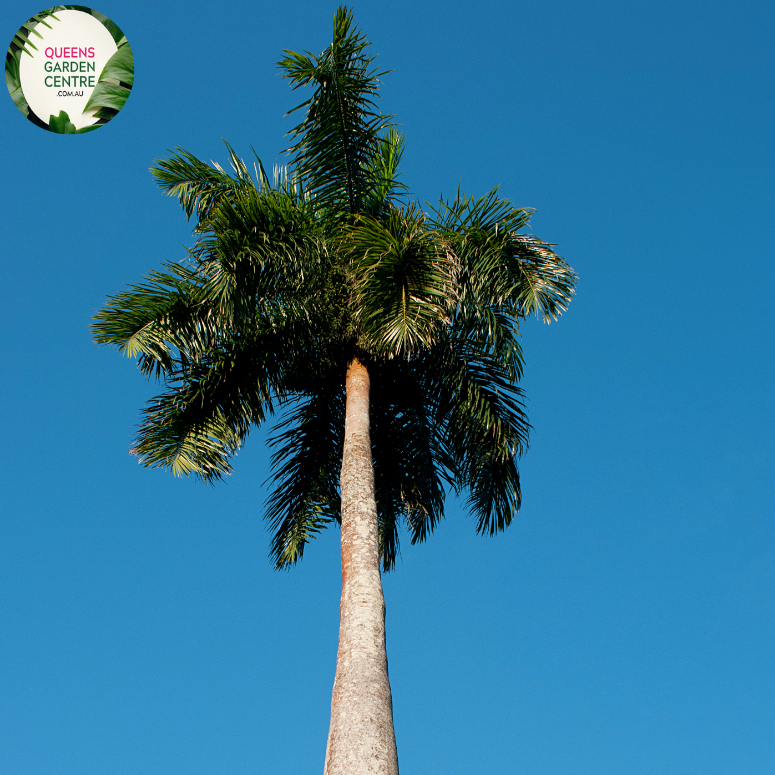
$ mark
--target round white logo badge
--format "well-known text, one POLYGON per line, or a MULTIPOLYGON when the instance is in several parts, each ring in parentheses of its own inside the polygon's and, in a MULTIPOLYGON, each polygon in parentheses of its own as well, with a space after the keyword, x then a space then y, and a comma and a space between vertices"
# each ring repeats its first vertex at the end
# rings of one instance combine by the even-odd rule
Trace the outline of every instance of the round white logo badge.
POLYGON ((6 80, 11 97, 18 108, 30 121, 40 127, 56 133, 79 134, 98 128, 111 120, 124 106, 134 84, 134 59, 129 43, 117 25, 101 13, 83 6, 67 5, 54 7, 37 14, 20 27, 9 47, 6 58, 6 80))

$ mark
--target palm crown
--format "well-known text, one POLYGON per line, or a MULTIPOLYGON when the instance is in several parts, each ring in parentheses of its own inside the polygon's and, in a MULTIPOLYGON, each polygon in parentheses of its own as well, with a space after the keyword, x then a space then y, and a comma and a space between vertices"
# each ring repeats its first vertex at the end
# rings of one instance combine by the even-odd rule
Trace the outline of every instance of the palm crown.
POLYGON ((507 527, 521 504, 517 459, 527 446, 529 428, 517 383, 523 371, 518 322, 532 312, 547 321, 563 313, 572 295, 576 275, 548 244, 522 232, 532 211, 514 207, 493 191, 478 200, 460 193, 425 213, 417 203, 401 201, 406 192, 397 177, 404 139, 375 108, 379 76, 347 9, 337 11, 333 42, 319 58, 291 52, 278 65, 295 87, 312 85, 304 119, 293 131, 292 164, 268 176, 257 158, 252 172, 228 145, 232 171, 204 163, 182 149, 151 169, 159 184, 194 220, 196 241, 186 264, 168 263, 142 283, 112 297, 96 317, 93 330, 97 342, 115 344, 137 361, 143 374, 163 378, 167 390, 147 405, 134 450, 144 464, 214 480, 231 471, 230 461, 252 428, 278 409, 283 411, 272 439, 275 488, 266 513, 273 529, 272 556, 281 568, 299 560, 310 537, 339 518, 339 476, 344 420, 344 380, 347 364, 355 355, 368 367, 372 380, 372 445, 383 570, 395 565, 402 521, 414 543, 426 539, 443 514, 444 485, 465 492, 479 532, 492 534, 507 527))

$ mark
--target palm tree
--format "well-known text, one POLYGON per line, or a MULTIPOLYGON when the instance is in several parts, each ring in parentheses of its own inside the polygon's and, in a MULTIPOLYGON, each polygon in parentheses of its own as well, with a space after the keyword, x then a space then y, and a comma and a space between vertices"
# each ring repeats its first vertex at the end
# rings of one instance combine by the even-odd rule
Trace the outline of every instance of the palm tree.
POLYGON ((397 176, 404 140, 375 106, 380 75, 348 8, 336 12, 332 44, 318 57, 287 51, 279 66, 294 88, 312 86, 302 122, 292 131, 291 165, 268 176, 257 157, 252 172, 228 145, 233 172, 203 162, 181 149, 151 169, 159 184, 195 221, 195 244, 185 265, 172 263, 110 299, 94 319, 95 341, 114 345, 137 361, 145 376, 163 379, 167 390, 147 405, 134 450, 142 462, 213 482, 231 471, 230 461, 250 432, 274 412, 281 413, 272 438, 275 489, 268 501, 267 516, 273 532, 271 555, 278 569, 294 565, 317 533, 335 523, 341 525, 342 589, 339 643, 325 771, 328 775, 398 772, 386 654, 381 572, 393 569, 399 549, 399 525, 405 526, 412 544, 425 541, 443 515, 445 487, 465 493, 479 533, 493 534, 509 526, 521 500, 517 459, 527 446, 529 429, 518 384, 523 367, 518 322, 533 313, 548 321, 562 314, 573 294, 575 274, 547 243, 523 232, 531 211, 514 207, 493 192, 478 199, 459 193, 426 212, 408 198, 397 176))

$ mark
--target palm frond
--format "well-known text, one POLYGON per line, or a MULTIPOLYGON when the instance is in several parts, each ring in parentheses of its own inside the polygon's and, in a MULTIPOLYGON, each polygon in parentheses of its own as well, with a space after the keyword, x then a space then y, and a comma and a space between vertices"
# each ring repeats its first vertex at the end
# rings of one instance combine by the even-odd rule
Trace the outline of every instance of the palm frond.
POLYGON ((470 231, 494 232, 497 226, 499 232, 514 232, 525 226, 534 210, 527 208, 515 208, 510 201, 499 198, 497 187, 479 199, 463 194, 459 188, 453 201, 441 199, 438 206, 429 205, 435 216, 434 227, 442 231, 448 231, 458 234, 464 234, 470 231))
POLYGON ((332 42, 319 57, 285 50, 286 57, 277 64, 294 89, 306 86, 313 87, 313 95, 291 111, 307 108, 305 118, 290 133, 295 142, 289 150, 293 157, 294 168, 320 203, 328 209, 348 213, 362 212, 372 184, 369 173, 373 157, 379 153, 381 132, 388 127, 391 116, 381 116, 376 107, 379 79, 384 73, 373 67, 374 58, 365 53, 369 43, 353 24, 352 11, 341 5, 335 15, 332 42))
POLYGON ((408 187, 398 180, 401 173, 398 170, 404 151, 405 142, 404 135, 400 133, 391 125, 379 138, 377 152, 372 155, 368 162, 367 177, 371 182, 371 188, 367 193, 364 208, 365 213, 379 220, 386 218, 390 212, 391 208, 398 206, 398 201, 400 197, 408 193, 408 187))
POLYGON ((206 217, 213 206, 224 198, 246 189, 268 187, 268 179, 260 160, 256 155, 255 180, 251 175, 245 162, 238 156, 230 145, 224 141, 227 149, 234 174, 230 175, 217 163, 208 164, 179 146, 169 159, 157 159, 150 170, 160 189, 169 196, 178 198, 186 214, 190 218, 195 214, 200 218, 206 217))
POLYGON ((449 304, 450 284, 450 259, 445 247, 425 227, 425 216, 418 208, 411 206, 403 210, 391 209, 387 219, 381 222, 369 216, 360 216, 345 241, 355 280, 356 301, 364 346, 377 355, 398 356, 432 344, 440 323, 444 321, 449 304))
POLYGON ((509 273, 513 279, 514 290, 513 295, 521 315, 526 316, 532 313, 547 323, 557 319, 566 310, 575 292, 575 287, 578 277, 570 266, 552 250, 553 246, 532 235, 517 234, 512 236, 505 250, 508 262, 509 273))
POLYGON ((277 449, 272 458, 274 490, 268 501, 265 516, 273 533, 270 554, 277 568, 288 568, 302 558, 306 544, 329 523, 340 519, 339 479, 344 427, 344 400, 343 381, 329 378, 310 395, 289 403, 286 418, 275 427, 269 444, 277 449))
POLYGON ((202 278, 198 273, 182 265, 167 263, 165 271, 155 271, 150 273, 145 283, 134 286, 109 298, 105 306, 95 314, 91 328, 95 343, 114 345, 128 357, 138 358, 141 371, 148 377, 169 374, 175 367, 175 358, 193 361, 200 357, 219 336, 219 328, 210 310, 202 304, 202 278))
POLYGON ((371 399, 371 435, 375 477, 375 491, 380 529, 380 554, 383 571, 393 570, 399 551, 399 528, 402 523, 408 528, 412 544, 424 541, 432 533, 443 514, 444 493, 440 477, 441 463, 437 460, 432 419, 428 413, 428 402, 415 363, 401 359, 395 359, 385 362, 377 362, 371 366, 373 388, 371 399))
POLYGON ((271 331, 262 335, 224 342, 211 348, 193 363, 180 358, 168 375, 168 384, 174 385, 172 390, 155 398, 143 412, 143 421, 133 450, 144 465, 168 468, 177 475, 193 473, 208 481, 220 478, 231 470, 229 458, 235 454, 253 426, 259 426, 273 410, 273 398, 281 389, 284 351, 289 342, 271 331))
POLYGON ((195 475, 210 483, 233 471, 229 460, 239 449, 241 442, 240 438, 221 413, 215 412, 208 418, 192 422, 186 406, 180 404, 175 393, 166 393, 153 399, 143 411, 143 420, 133 452, 144 466, 168 468, 175 476, 195 475))
POLYGON ((477 519, 476 526, 477 533, 493 535, 504 530, 510 525, 521 506, 521 492, 519 472, 515 458, 494 454, 492 450, 481 446, 478 455, 469 457, 471 464, 466 472, 469 493, 466 503, 477 519))
POLYGON ((497 188, 478 200, 458 192, 452 201, 442 200, 433 210, 435 216, 431 224, 447 241, 458 260, 458 303, 472 312, 487 307, 499 307, 519 318, 534 314, 546 322, 556 319, 565 311, 574 293, 577 276, 566 262, 552 250, 553 246, 532 235, 517 233, 528 225, 532 209, 514 208, 511 203, 498 197, 497 188))
POLYGON ((233 326, 252 325, 259 313, 269 319, 287 319, 290 315, 307 319, 310 307, 315 305, 315 294, 330 263, 321 231, 310 202, 287 190, 245 188, 221 199, 199 221, 197 243, 190 253, 206 280, 203 286, 203 295, 224 323, 233 326))
POLYGON ((515 385, 510 370, 492 350, 489 342, 481 337, 477 326, 458 321, 457 326, 426 355, 420 368, 423 375, 423 387, 436 435, 435 444, 439 447, 438 458, 445 467, 444 478, 458 491, 466 489, 470 492, 469 504, 477 518, 477 531, 494 533, 505 528, 519 509, 521 500, 518 469, 515 460, 528 448, 530 427, 525 414, 522 391, 515 385))

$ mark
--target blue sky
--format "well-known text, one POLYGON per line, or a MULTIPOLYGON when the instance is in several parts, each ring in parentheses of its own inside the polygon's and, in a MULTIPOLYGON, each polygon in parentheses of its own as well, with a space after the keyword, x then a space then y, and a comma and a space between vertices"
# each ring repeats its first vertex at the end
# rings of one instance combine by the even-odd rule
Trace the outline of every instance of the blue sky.
MULTIPOLYGON (((530 322, 522 329, 533 445, 522 462, 523 511, 506 534, 480 539, 459 502, 449 500, 446 520, 427 545, 405 546, 397 570, 385 578, 389 657, 401 775, 453 775, 482 772, 527 775, 769 775, 773 770, 773 308, 773 130, 772 7, 765 2, 406 2, 354 4, 356 19, 391 73, 384 78, 382 109, 395 114, 407 138, 403 178, 422 202, 461 188, 479 196, 495 185, 518 205, 535 207, 532 230, 557 247, 580 275, 577 299, 557 325, 530 322)), ((155 391, 125 358, 90 343, 89 318, 107 297, 166 261, 183 259, 191 230, 176 203, 155 190, 147 167, 174 146, 224 162, 223 136, 244 156, 254 147, 267 166, 281 160, 291 120, 282 115, 300 101, 274 68, 283 48, 319 52, 328 44, 335 5, 132 1, 97 6, 123 28, 134 50, 137 81, 125 109, 108 127, 78 137, 49 134, 27 123, 8 98, 0 100, 3 304, 0 308, 2 445, 0 449, 0 771, 5 775, 186 775, 319 772, 322 768, 335 661, 340 575, 336 532, 324 534, 289 574, 271 570, 262 511, 269 466, 263 431, 256 431, 236 460, 234 476, 214 488, 140 467, 128 451, 141 407, 155 391)), ((15 1, 0 8, 6 39, 40 7, 15 1)))

